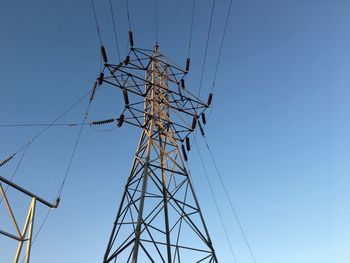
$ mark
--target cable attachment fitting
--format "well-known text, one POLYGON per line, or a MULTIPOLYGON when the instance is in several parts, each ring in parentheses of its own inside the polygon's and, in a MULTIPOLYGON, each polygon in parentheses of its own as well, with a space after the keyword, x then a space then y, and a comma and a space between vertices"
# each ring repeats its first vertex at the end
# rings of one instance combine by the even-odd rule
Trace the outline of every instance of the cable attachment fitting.
POLYGON ((0 161, 0 167, 4 165, 14 158, 15 154, 12 155, 0 161))

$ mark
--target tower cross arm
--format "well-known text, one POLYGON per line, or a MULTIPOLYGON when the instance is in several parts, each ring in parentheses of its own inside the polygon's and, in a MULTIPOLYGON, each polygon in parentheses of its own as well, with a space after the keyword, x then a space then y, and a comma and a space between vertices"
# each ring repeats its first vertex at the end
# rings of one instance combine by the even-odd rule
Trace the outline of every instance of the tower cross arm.
POLYGON ((59 205, 60 199, 59 197, 57 198, 55 203, 54 204, 49 202, 42 198, 34 194, 22 187, 5 178, 1 176, 0 177, 0 181, 21 192, 26 195, 36 199, 39 202, 50 208, 57 208, 59 205))

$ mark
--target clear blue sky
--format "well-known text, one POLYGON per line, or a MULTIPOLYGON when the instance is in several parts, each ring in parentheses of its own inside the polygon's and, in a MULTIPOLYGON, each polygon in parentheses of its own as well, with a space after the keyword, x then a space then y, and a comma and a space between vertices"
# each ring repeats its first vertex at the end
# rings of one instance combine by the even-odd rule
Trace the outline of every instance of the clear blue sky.
MULTIPOLYGON (((350 263, 350 102, 350 15, 350 1, 334 0, 264 0, 234 1, 215 90, 213 112, 206 130, 208 140, 237 210, 258 263, 350 263)), ((99 71, 99 46, 89 1, 45 1, 41 0, 23 1, 2 1, 0 12, 0 30, 1 34, 0 55, 0 124, 50 122, 90 88, 99 71)), ((139 131, 129 125, 109 132, 97 132, 88 128, 84 130, 62 199, 61 207, 51 214, 32 251, 32 263, 101 262, 116 211, 138 141, 139 131)), ((53 128, 31 145, 15 178, 15 182, 52 201, 64 175, 78 128, 53 128)), ((188 42, 191 1, 159 1, 159 40, 161 50, 179 64, 184 64, 188 42)), ((220 262, 233 262, 197 153, 192 150, 190 157, 194 183, 220 262)), ((191 58, 192 66, 187 86, 197 92, 209 20, 211 0, 201 0, 196 10, 191 58)), ((202 140, 198 140, 239 262, 252 263, 202 140)), ((130 1, 131 19, 136 47, 152 48, 155 40, 153 1, 130 1)), ((227 7, 229 0, 217 0, 202 93, 206 95, 210 90, 227 7)), ((123 102, 119 93, 109 90, 99 93, 88 120, 111 118, 119 115, 123 102)), ((41 128, 0 128, 0 158, 16 150, 38 132, 41 128)), ((118 61, 107 0, 96 1, 97 14, 100 21, 102 36, 111 60, 118 61)), ((118 22, 118 34, 123 55, 127 42, 127 26, 124 1, 113 1, 118 22)), ((0 237, 0 263, 11 262, 14 246, 13 242, 0 237)), ((60 121, 65 122, 81 122, 86 105, 86 100, 60 121)), ((8 196, 15 200, 14 209, 20 215, 27 200, 11 192, 8 196)), ((19 158, 0 170, 1 175, 9 178, 19 158)), ((45 208, 39 206, 36 231, 46 212, 45 208)), ((1 221, 8 225, 2 204, 0 210, 1 221)))

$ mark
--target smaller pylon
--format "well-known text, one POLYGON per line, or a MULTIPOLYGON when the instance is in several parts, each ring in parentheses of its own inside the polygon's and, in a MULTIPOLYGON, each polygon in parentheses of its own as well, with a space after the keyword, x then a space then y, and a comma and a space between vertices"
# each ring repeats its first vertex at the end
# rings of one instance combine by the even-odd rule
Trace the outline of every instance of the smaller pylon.
POLYGON ((24 244, 26 243, 25 263, 29 263, 30 261, 32 241, 33 234, 33 230, 36 208, 36 203, 39 202, 43 204, 48 207, 53 209, 58 207, 60 200, 58 197, 55 202, 57 203, 53 204, 43 199, 1 176, 0 177, 0 188, 1 198, 4 202, 15 229, 16 231, 16 235, 0 229, 0 234, 18 242, 17 250, 14 259, 13 263, 18 263, 20 259, 24 244), (16 190, 30 197, 31 198, 31 202, 28 210, 26 219, 23 227, 21 231, 8 199, 5 191, 2 185, 3 183, 16 190))

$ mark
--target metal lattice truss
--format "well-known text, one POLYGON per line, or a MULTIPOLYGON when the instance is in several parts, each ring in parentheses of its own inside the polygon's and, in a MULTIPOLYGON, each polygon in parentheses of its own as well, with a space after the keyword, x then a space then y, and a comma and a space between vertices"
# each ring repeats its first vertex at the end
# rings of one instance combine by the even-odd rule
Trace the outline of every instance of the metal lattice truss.
POLYGON ((10 239, 14 240, 18 242, 17 249, 14 258, 13 262, 16 263, 21 262, 20 259, 23 248, 25 245, 25 255, 22 262, 28 263, 30 262, 31 250, 33 234, 33 229, 36 209, 37 201, 44 205, 48 207, 53 209, 58 207, 60 199, 58 198, 55 204, 50 203, 34 194, 17 185, 3 177, 0 176, 0 202, 3 201, 7 209, 8 214, 10 217, 14 227, 16 233, 11 233, 7 231, 0 229, 0 234, 10 239), (6 184, 7 186, 12 188, 19 192, 20 192, 31 198, 31 200, 24 225, 21 231, 19 225, 19 224, 11 207, 9 199, 7 198, 6 191, 2 184, 6 184))
POLYGON ((153 89, 157 89, 158 94, 163 94, 164 96, 154 96, 154 102, 158 104, 163 104, 166 96, 168 110, 171 115, 171 120, 166 116, 155 116, 158 118, 163 117, 162 121, 171 127, 174 132, 174 139, 182 141, 193 131, 193 119, 197 119, 209 105, 203 102, 188 91, 185 87, 185 78, 187 71, 183 70, 179 67, 168 61, 166 57, 157 52, 150 50, 135 48, 131 48, 128 55, 124 61, 118 65, 105 63, 105 68, 95 83, 102 83, 116 87, 122 90, 125 104, 125 108, 121 116, 122 121, 143 128, 148 124, 144 120, 150 121, 150 118, 144 116, 152 113, 144 110, 144 103, 145 99, 150 97, 153 89), (155 79, 152 83, 151 74, 150 75, 152 65, 157 65, 154 70, 155 79), (190 121, 188 121, 188 117, 184 118, 186 115, 190 117, 190 121), (132 94, 137 96, 128 96, 132 94))
MULTIPOLYGON (((103 262, 157 262, 218 262, 187 170, 184 162, 185 152, 180 152, 178 143, 183 141, 194 128, 193 122, 191 125, 185 121, 186 115, 191 116, 195 120, 208 106, 188 92, 183 86, 183 78, 187 73, 167 61, 165 57, 159 54, 157 45, 153 51, 132 48, 125 62, 117 66, 106 64, 104 68, 109 70, 110 74, 106 77, 102 74, 103 82, 117 87, 123 90, 126 107, 124 113, 124 121, 142 128, 142 132, 139 143, 114 224, 103 262), (130 93, 137 95, 132 97, 136 101, 132 103, 130 93)), ((100 84, 102 80, 100 75, 100 84)))

